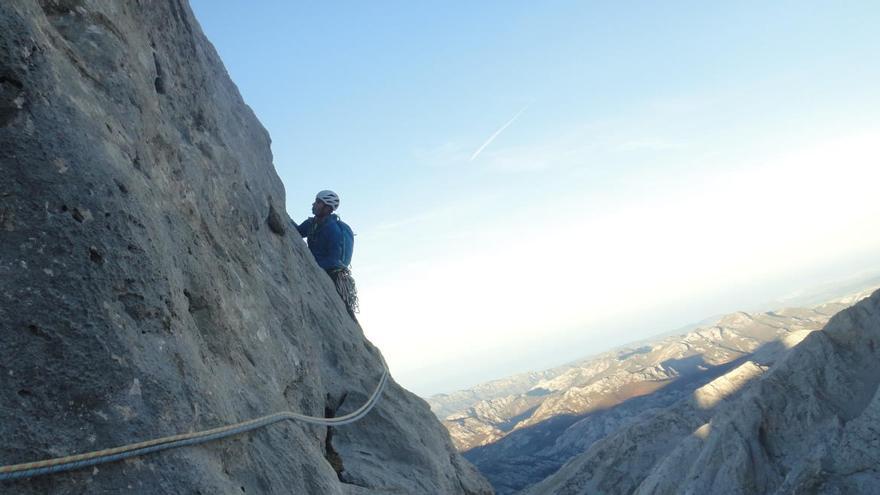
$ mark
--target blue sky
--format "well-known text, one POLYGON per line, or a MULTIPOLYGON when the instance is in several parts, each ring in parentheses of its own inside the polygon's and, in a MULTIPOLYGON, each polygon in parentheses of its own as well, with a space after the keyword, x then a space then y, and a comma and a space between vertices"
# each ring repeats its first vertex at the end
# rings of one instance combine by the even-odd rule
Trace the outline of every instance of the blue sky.
POLYGON ((807 284, 874 267, 880 240, 876 195, 880 104, 880 34, 878 2, 309 2, 192 0, 193 10, 243 95, 272 136, 275 165, 287 191, 288 212, 296 220, 304 219, 315 192, 329 187, 342 195, 341 215, 358 233, 353 268, 362 294, 364 331, 385 353, 398 381, 420 394, 446 391, 514 372, 545 367, 724 312, 756 306, 807 284))

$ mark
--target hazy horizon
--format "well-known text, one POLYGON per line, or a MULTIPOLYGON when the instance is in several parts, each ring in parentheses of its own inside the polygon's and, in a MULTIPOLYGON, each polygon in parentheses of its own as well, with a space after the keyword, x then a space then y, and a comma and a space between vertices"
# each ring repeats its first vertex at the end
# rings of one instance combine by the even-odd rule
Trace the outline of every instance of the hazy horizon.
MULTIPOLYGON (((464 384, 452 389, 436 391, 419 395, 424 398, 469 389, 482 384, 526 373, 543 371, 563 366, 622 347, 634 346, 648 341, 690 332, 697 328, 712 325, 718 318, 741 311, 752 313, 776 310, 793 307, 811 307, 873 287, 880 287, 880 264, 875 269, 867 270, 845 277, 797 289, 794 293, 781 294, 777 297, 753 304, 747 307, 738 307, 712 314, 707 314, 699 319, 683 322, 677 326, 672 322, 668 328, 661 328, 650 325, 643 326, 640 331, 625 334, 620 340, 610 341, 607 345, 597 344, 593 349, 579 350, 571 350, 555 355, 549 354, 540 357, 534 361, 542 364, 523 368, 511 366, 509 372, 470 383, 465 383, 469 378, 462 378, 459 383, 464 384)), ((639 327, 634 323, 623 323, 618 326, 623 329, 632 330, 639 327)))
POLYGON ((563 0, 546 4, 499 2, 424 4, 385 2, 347 5, 193 0, 192 8, 247 102, 270 133, 275 166, 285 186, 288 212, 296 222, 307 218, 315 191, 330 188, 341 194, 340 214, 356 231, 353 271, 360 291, 363 332, 384 354, 398 383, 421 395, 454 390, 529 369, 540 369, 722 313, 752 307, 811 286, 874 267, 880 243, 880 202, 876 201, 880 132, 880 66, 871 63, 880 44, 880 4, 865 1, 831 5, 820 2, 625 5, 563 0))

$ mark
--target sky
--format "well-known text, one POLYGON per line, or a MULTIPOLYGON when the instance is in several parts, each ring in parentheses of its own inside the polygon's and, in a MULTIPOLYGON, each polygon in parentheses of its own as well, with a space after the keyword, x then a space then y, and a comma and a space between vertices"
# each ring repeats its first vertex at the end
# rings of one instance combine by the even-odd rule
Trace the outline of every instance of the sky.
POLYGON ((223 0, 191 0, 193 11, 246 100, 271 135, 275 167, 285 186, 288 213, 296 222, 307 218, 316 191, 333 188, 342 198, 338 213, 356 232, 353 272, 361 299, 360 321, 367 337, 382 350, 397 381, 422 396, 451 391, 520 372, 547 368, 720 314, 757 307, 805 288, 880 268, 880 200, 880 63, 880 3, 872 1, 609 2, 577 1, 312 2, 223 0))

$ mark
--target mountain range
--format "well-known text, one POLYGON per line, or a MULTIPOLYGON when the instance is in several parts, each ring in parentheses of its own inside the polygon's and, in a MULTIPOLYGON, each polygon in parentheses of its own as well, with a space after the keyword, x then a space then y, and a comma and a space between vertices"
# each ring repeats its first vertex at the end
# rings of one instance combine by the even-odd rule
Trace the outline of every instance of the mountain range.
MULTIPOLYGON (((561 478, 561 468, 613 435, 643 427, 679 436, 685 431, 690 434, 710 420, 716 407, 737 398, 750 382, 768 371, 802 341, 825 326, 832 316, 871 294, 869 289, 863 291, 808 308, 789 308, 756 313, 739 312, 723 316, 713 324, 682 334, 643 341, 549 370, 523 374, 483 384, 469 390, 430 397, 429 403, 447 427, 457 448, 490 480, 498 494, 513 493, 535 486, 530 493, 556 493, 559 487, 548 480, 561 478), (656 426, 666 421, 667 427, 656 426)), ((618 482, 603 493, 631 493, 639 477, 633 476, 632 486, 618 482)), ((663 439, 657 441, 658 452, 641 456, 638 462, 653 467, 662 451, 663 439)))

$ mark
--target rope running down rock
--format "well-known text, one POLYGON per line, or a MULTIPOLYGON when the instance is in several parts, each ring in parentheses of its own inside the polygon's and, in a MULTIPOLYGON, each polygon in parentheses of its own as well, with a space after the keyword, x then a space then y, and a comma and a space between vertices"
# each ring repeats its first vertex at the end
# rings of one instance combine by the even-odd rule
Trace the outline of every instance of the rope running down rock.
POLYGON ((213 429, 165 437, 108 449, 63 457, 0 467, 0 481, 19 479, 69 471, 180 447, 200 444, 222 439, 264 427, 285 420, 299 421, 322 426, 339 426, 355 422, 367 415, 377 403, 387 382, 389 370, 382 356, 383 373, 375 390, 366 403, 354 412, 335 418, 322 418, 304 415, 289 411, 285 411, 213 429))

